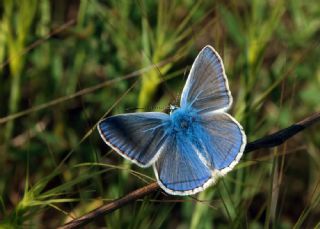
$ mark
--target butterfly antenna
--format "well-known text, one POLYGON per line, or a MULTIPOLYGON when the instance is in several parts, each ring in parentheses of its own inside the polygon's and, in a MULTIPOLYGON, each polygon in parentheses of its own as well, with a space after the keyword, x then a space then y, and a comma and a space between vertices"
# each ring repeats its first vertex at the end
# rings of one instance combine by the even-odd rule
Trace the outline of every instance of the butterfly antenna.
POLYGON ((183 79, 184 85, 181 86, 179 91, 181 91, 177 94, 177 95, 175 99, 176 99, 175 102, 176 105, 179 101, 181 96, 181 93, 179 93, 183 91, 183 87, 185 84, 187 80, 188 72, 190 72, 191 67, 189 65, 186 67, 185 68, 183 75, 183 79))
POLYGON ((165 89, 168 93, 173 101, 175 101, 176 97, 175 93, 172 92, 172 91, 166 82, 166 79, 165 78, 156 64, 153 63, 150 57, 143 52, 143 53, 148 59, 153 67, 157 70, 158 74, 161 78, 162 83, 163 82, 165 89))

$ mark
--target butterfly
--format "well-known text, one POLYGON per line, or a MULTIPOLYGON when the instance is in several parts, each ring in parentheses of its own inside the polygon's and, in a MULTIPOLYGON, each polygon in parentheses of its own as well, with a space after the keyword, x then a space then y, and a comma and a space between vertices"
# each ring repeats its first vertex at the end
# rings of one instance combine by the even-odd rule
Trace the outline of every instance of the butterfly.
POLYGON ((232 170, 242 157, 246 142, 246 136, 242 127, 233 117, 226 112, 232 104, 232 98, 222 60, 218 53, 211 46, 207 45, 200 51, 193 64, 181 95, 180 107, 171 106, 169 114, 158 112, 143 112, 122 114, 109 117, 98 123, 98 130, 104 142, 122 156, 141 167, 153 167, 156 178, 161 188, 170 195, 190 195, 200 192, 215 183, 217 179, 232 170))

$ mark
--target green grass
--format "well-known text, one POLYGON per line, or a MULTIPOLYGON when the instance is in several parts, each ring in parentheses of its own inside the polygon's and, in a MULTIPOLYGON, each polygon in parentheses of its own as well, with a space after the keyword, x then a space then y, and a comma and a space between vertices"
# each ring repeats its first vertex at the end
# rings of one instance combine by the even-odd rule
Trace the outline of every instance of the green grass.
MULTIPOLYGON (((121 196, 154 180, 152 169, 141 169, 130 164, 103 144, 95 128, 96 123, 104 116, 131 111, 138 107, 148 111, 153 110, 161 111, 164 107, 177 101, 194 58, 202 47, 207 44, 213 45, 223 58, 234 100, 231 112, 244 127, 250 141, 287 126, 320 109, 320 51, 319 44, 320 22, 320 7, 317 0, 245 1, 215 1, 203 0, 196 3, 190 0, 168 1, 111 1, 83 0, 78 2, 41 0, 13 1, 5 0, 0 5, 0 166, 0 228, 54 228, 99 206, 104 202, 121 196)), ((214 186, 194 197, 174 197, 156 193, 120 209, 91 224, 90 229, 102 226, 113 228, 306 228, 320 227, 320 209, 320 136, 319 127, 315 126, 294 137, 282 146, 245 155, 237 167, 214 186)))

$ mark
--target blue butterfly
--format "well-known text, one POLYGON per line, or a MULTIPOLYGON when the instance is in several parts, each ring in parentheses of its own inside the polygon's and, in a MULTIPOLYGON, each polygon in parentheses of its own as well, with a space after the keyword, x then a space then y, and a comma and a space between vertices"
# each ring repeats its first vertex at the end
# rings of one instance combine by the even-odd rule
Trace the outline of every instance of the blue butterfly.
POLYGON ((190 195, 200 192, 215 182, 217 178, 226 174, 238 163, 243 153, 246 143, 246 136, 240 124, 230 115, 225 112, 231 107, 232 99, 222 60, 216 51, 210 46, 206 46, 199 53, 193 64, 181 97, 180 107, 171 106, 170 115, 159 112, 146 112, 122 114, 109 117, 101 121, 98 125, 98 130, 105 143, 125 158, 142 167, 153 166, 154 172, 160 187, 168 193, 174 195, 190 195))

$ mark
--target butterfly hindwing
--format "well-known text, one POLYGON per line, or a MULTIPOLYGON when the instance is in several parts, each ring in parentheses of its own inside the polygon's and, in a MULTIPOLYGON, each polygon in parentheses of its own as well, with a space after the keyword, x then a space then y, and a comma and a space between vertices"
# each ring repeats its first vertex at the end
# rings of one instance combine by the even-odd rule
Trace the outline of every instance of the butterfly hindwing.
POLYGON ((200 52, 196 58, 193 64, 190 72, 185 86, 182 93, 181 100, 181 107, 185 107, 190 106, 202 113, 220 110, 226 111, 231 105, 232 103, 232 98, 231 93, 229 89, 228 82, 225 73, 224 67, 221 59, 217 52, 210 46, 205 46, 200 52))
POLYGON ((158 181, 162 188, 168 193, 175 195, 188 195, 193 194, 202 190, 207 186, 213 182, 213 181, 210 169, 203 163, 197 155, 194 148, 188 138, 180 136, 174 135, 176 136, 169 135, 169 136, 164 144, 163 150, 158 159, 154 165, 154 170, 158 181))
POLYGON ((140 112, 142 113, 137 113, 117 115, 113 116, 101 121, 98 125, 99 132, 104 141, 117 152, 124 157, 132 161, 143 168, 152 165, 160 152, 159 150, 166 139, 165 131, 163 125, 169 118, 168 114, 157 112, 140 112))

